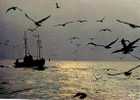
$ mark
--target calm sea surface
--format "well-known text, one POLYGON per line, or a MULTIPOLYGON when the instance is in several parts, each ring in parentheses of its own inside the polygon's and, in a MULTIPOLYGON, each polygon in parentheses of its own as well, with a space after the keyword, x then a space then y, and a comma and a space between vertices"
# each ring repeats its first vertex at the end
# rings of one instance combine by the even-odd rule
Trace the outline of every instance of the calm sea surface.
MULTIPOLYGON (((137 69, 133 71, 132 76, 128 78, 122 74, 123 75, 111 76, 107 75, 107 73, 116 73, 126 71, 133 67, 140 64, 140 62, 111 62, 107 61, 102 62, 102 61, 98 62, 94 61, 56 61, 51 62, 48 62, 47 67, 45 71, 39 71, 31 69, 20 68, 16 69, 12 67, 2 68, 0 68, 0 85, 0 98, 23 98, 34 99, 36 98, 50 100, 80 100, 77 98, 72 98, 72 96, 78 92, 83 92, 87 94, 87 98, 84 100, 140 100, 140 68, 137 69), (5 82, 7 83, 2 83, 5 82)), ((10 61, 1 61, 0 63, 3 64, 9 64, 10 61)))

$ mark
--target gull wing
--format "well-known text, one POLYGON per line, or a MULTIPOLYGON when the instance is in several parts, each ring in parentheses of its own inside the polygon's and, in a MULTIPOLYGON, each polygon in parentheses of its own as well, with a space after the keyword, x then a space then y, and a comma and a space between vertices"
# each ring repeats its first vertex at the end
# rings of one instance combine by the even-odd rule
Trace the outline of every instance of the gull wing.
POLYGON ((140 67, 140 65, 138 65, 134 67, 127 71, 130 72, 140 67))
POLYGON ((23 10, 21 8, 14 6, 9 8, 6 10, 6 13, 10 11, 11 10, 18 10, 22 12, 23 10))
POLYGON ((96 44, 92 42, 89 42, 88 45, 92 45, 96 46, 96 44))
POLYGON ((64 22, 66 23, 54 25, 55 26, 66 26, 67 24, 74 23, 73 21, 68 21, 70 22, 64 22))
POLYGON ((89 22, 86 20, 76 20, 79 22, 89 22))
POLYGON ((124 72, 119 72, 121 73, 117 73, 111 74, 113 73, 107 73, 108 75, 113 76, 124 74, 124 72))
POLYGON ((117 38, 117 39, 108 44, 107 46, 110 46, 117 42, 119 38, 117 38))
POLYGON ((66 24, 75 23, 72 21, 68 21, 68 22, 63 23, 66 24))
POLYGON ((134 25, 138 28, 140 28, 140 25, 134 25))
POLYGON ((133 28, 139 28, 140 26, 138 25, 133 24, 125 21, 122 21, 118 19, 116 21, 120 23, 126 24, 133 28))
POLYGON ((130 23, 123 21, 122 21, 118 19, 115 20, 120 23, 127 24, 129 25, 130 23))
POLYGON ((103 21, 105 18, 104 16, 101 20, 103 21))
POLYGON ((110 29, 105 29, 108 31, 112 32, 112 30, 110 29))
POLYGON ((31 21, 35 23, 36 21, 30 17, 27 13, 25 13, 25 17, 31 21))
POLYGON ((6 12, 9 12, 11 10, 16 9, 16 7, 11 7, 7 9, 6 12))
POLYGON ((103 28, 105 29, 100 29, 99 32, 104 31, 108 31, 112 32, 112 30, 107 28, 103 28))
POLYGON ((124 38, 122 38, 121 43, 125 49, 127 47, 126 43, 127 39, 126 41, 124 38))
POLYGON ((101 32, 105 30, 106 29, 100 29, 99 32, 101 32))
POLYGON ((124 51, 123 48, 119 50, 117 50, 112 52, 112 54, 115 53, 123 52, 124 51))
POLYGON ((101 45, 91 42, 87 44, 90 44, 88 45, 100 46, 104 47, 104 45, 101 45))
POLYGON ((72 40, 81 39, 79 37, 71 37, 70 40, 72 40))
POLYGON ((97 22, 103 22, 105 18, 104 16, 102 19, 99 19, 95 21, 97 22))
POLYGON ((57 1, 56 3, 56 8, 60 8, 60 7, 57 1))
POLYGON ((16 9, 22 12, 23 10, 21 8, 17 7, 16 8, 16 9))
POLYGON ((129 44, 128 46, 132 46, 137 42, 140 40, 140 38, 137 39, 130 43, 129 44))
POLYGON ((41 23, 46 20, 50 18, 52 16, 50 15, 38 21, 37 23, 41 23))

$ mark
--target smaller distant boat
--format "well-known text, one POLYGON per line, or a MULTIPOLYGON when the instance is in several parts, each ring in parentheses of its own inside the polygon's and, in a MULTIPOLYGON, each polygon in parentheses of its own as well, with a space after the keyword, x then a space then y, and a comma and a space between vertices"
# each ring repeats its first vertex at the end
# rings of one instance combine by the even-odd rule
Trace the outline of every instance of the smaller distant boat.
POLYGON ((37 38, 37 58, 36 59, 34 58, 33 57, 28 51, 30 51, 28 49, 27 40, 27 36, 25 31, 24 33, 24 39, 25 51, 24 58, 22 59, 17 58, 14 64, 15 66, 13 67, 18 68, 26 67, 29 68, 35 68, 39 70, 44 70, 45 68, 44 69, 45 59, 44 58, 40 56, 41 42, 40 38, 39 40, 40 37, 38 33, 37 38))

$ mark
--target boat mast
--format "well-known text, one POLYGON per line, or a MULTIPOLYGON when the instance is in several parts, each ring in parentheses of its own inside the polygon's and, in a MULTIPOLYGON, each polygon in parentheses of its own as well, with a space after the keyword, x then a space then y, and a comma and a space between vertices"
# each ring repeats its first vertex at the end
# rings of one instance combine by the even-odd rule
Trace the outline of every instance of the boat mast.
POLYGON ((42 48, 41 43, 39 32, 37 35, 37 58, 40 59, 41 57, 41 46, 42 48))
POLYGON ((28 38, 27 40, 27 35, 25 31, 24 32, 24 49, 25 51, 24 52, 26 57, 28 54, 28 47, 27 42, 28 38))

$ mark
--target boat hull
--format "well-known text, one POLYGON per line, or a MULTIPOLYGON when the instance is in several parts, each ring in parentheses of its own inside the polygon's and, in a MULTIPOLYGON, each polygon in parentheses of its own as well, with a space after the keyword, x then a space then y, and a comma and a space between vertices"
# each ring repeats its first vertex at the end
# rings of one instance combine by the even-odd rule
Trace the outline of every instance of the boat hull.
POLYGON ((32 68, 43 69, 45 64, 45 59, 41 58, 42 59, 38 59, 30 61, 25 61, 19 62, 17 59, 16 62, 14 64, 15 66, 13 67, 18 68, 23 68, 21 67, 27 68, 25 67, 30 68, 32 68))

